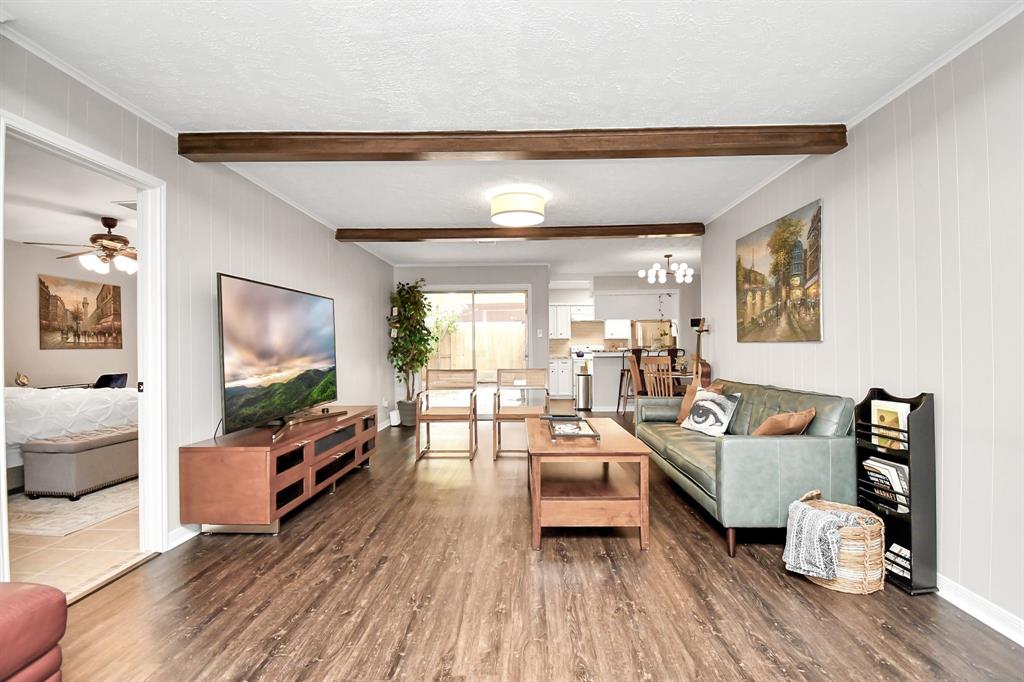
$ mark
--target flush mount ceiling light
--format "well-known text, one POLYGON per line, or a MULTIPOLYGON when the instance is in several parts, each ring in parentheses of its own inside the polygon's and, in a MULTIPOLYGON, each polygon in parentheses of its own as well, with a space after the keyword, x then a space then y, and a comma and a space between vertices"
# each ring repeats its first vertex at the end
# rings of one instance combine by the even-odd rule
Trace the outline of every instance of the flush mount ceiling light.
POLYGON ((506 227, 527 227, 541 224, 545 217, 545 203, 551 199, 551 193, 540 187, 532 185, 507 185, 490 190, 485 194, 491 205, 491 221, 495 224, 506 227))
POLYGON ((665 267, 656 262, 648 269, 640 269, 637 273, 638 277, 646 279, 649 284, 666 284, 670 274, 678 284, 688 284, 693 282, 694 269, 686 263, 675 263, 671 261, 671 254, 666 254, 664 257, 666 261, 665 267))

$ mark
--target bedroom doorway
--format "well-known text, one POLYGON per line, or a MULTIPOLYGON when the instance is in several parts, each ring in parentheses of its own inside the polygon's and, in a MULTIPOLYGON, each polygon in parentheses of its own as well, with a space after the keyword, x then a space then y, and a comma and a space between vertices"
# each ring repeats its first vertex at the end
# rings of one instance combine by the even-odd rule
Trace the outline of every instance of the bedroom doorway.
POLYGON ((167 546, 166 449, 164 415, 163 268, 164 182, 5 112, 0 112, 0 234, 3 238, 2 286, 5 319, 2 340, 5 392, 0 430, 5 440, 0 467, 0 579, 50 584, 65 591, 71 602, 104 585, 167 546))

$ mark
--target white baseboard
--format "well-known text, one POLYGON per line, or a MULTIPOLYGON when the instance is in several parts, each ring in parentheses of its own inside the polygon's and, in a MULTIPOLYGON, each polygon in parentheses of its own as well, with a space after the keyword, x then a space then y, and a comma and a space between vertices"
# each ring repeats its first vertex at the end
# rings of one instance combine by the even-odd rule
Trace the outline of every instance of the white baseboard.
POLYGON ((166 545, 164 551, 168 551, 190 540, 199 534, 198 528, 194 526, 180 526, 167 534, 166 545))
POLYGON ((1024 620, 990 601, 942 575, 937 576, 938 595, 966 613, 1020 645, 1024 647, 1024 620))

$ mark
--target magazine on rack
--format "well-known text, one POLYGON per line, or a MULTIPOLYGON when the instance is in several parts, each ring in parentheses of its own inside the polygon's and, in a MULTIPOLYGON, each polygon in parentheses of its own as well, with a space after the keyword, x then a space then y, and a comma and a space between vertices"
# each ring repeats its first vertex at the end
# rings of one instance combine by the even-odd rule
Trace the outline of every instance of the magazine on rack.
POLYGON ((877 495, 893 502, 896 506, 896 511, 900 513, 909 513, 909 496, 910 492, 909 483, 909 469, 906 465, 886 461, 875 457, 871 457, 863 461, 862 466, 867 477, 873 483, 873 492, 877 495))

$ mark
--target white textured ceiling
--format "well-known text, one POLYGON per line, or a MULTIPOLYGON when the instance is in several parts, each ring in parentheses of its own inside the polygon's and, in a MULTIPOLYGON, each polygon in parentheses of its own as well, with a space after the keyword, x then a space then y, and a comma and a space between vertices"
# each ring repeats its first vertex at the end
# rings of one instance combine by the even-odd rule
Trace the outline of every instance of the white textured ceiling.
POLYGON ((13 28, 131 102, 181 130, 345 130, 555 128, 845 122, 1013 4, 1011 0, 790 0, 677 2, 589 0, 585 2, 512 0, 410 1, 377 0, 285 1, 3 0, 13 28))
POLYGON ((538 184, 553 193, 546 209, 546 224, 568 225, 703 221, 735 197, 736 193, 750 188, 787 162, 786 157, 717 157, 705 158, 555 161, 449 161, 313 163, 249 163, 232 165, 305 206, 315 206, 318 217, 336 227, 413 227, 480 226, 491 224, 486 190, 510 183, 538 184))
MULTIPOLYGON (((129 103, 178 130, 410 130, 676 126, 780 123, 846 123, 1016 4, 1011 0, 785 0, 696 2, 475 0, 426 2, 380 0, 176 2, 3 0, 10 27, 129 103)), ((548 224, 574 224, 706 220, 783 167, 791 157, 712 159, 461 163, 245 164, 239 169, 331 226, 422 226, 486 224, 483 188, 511 180, 541 184, 553 191, 548 224)), ((392 262, 495 262, 495 253, 520 262, 550 262, 557 272, 576 267, 581 247, 568 241, 533 244, 377 245, 370 248, 392 262)), ((595 248, 591 275, 634 269, 626 244, 605 243, 595 248)))
MULTIPOLYGON (((136 242, 136 211, 111 203, 115 201, 135 201, 136 189, 101 174, 14 138, 8 138, 7 144, 4 192, 4 222, 5 238, 16 241, 32 241, 89 244, 89 235, 104 231, 99 221, 103 215, 120 219, 117 232, 136 242)), ((82 250, 53 247, 64 252, 82 250)))
POLYGON ((585 280, 595 275, 634 274, 641 268, 649 268, 655 261, 664 264, 664 255, 672 254, 674 261, 685 262, 699 272, 701 237, 682 237, 678 238, 561 240, 557 241, 502 241, 483 243, 464 242, 428 243, 381 243, 365 244, 364 248, 395 265, 503 265, 546 264, 550 266, 550 275, 553 280, 585 280))

